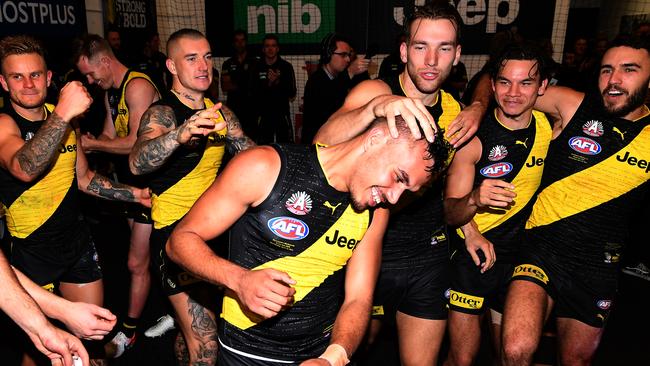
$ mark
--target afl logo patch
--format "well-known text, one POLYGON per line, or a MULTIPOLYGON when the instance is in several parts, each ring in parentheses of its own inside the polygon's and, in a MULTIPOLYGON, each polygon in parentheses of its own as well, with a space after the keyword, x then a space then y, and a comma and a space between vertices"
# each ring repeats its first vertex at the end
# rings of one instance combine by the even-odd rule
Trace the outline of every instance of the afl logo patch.
POLYGON ((586 137, 576 136, 569 139, 569 146, 574 150, 582 154, 587 155, 596 155, 600 153, 602 149, 600 145, 595 141, 586 137))
POLYGON ((610 300, 599 300, 597 303, 597 307, 603 310, 607 310, 610 308, 612 301, 610 300))
POLYGON ((492 164, 488 166, 481 169, 480 174, 486 177, 491 178, 496 178, 504 176, 508 174, 513 168, 512 164, 507 162, 500 162, 498 163, 492 164))
POLYGON ((290 217, 276 217, 269 220, 267 223, 268 228, 277 236, 287 240, 300 240, 306 238, 309 233, 309 227, 303 221, 290 217))
POLYGON ((298 191, 293 193, 290 198, 286 201, 285 206, 288 210, 294 214, 299 215, 306 215, 311 211, 312 207, 312 200, 310 196, 306 192, 302 191, 298 191))
POLYGON ((599 137, 603 135, 604 131, 602 122, 595 120, 591 120, 587 122, 582 126, 582 128, 583 132, 588 135, 591 136, 595 137, 599 137))
POLYGON ((489 153, 488 158, 490 161, 498 161, 506 157, 508 153, 508 152, 505 146, 501 145, 497 145, 492 148, 489 153))

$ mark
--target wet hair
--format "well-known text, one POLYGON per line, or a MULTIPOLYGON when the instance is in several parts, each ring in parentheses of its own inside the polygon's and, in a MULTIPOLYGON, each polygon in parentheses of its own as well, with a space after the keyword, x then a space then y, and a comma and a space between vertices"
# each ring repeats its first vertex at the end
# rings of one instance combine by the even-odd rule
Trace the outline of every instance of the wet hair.
POLYGON ((106 40, 97 34, 86 34, 75 39, 72 45, 72 63, 75 64, 79 61, 82 56, 86 56, 89 60, 100 54, 108 55, 114 57, 112 49, 106 40))
POLYGON ((35 38, 25 35, 18 35, 14 36, 7 36, 0 40, 0 68, 8 56, 15 55, 31 54, 34 53, 45 59, 45 50, 41 42, 35 38))
POLYGON ((434 0, 423 6, 416 7, 413 13, 406 18, 404 22, 404 27, 403 31, 407 38, 407 43, 409 43, 411 39, 411 27, 414 22, 419 19, 426 19, 433 20, 446 19, 452 22, 456 32, 456 44, 460 44, 460 28, 463 23, 461 18, 455 6, 450 4, 450 2, 446 0, 434 0))
POLYGON ((642 49, 646 50, 650 55, 650 36, 639 36, 625 35, 621 35, 614 39, 609 46, 608 50, 615 47, 627 47, 641 50, 642 49))
MULTIPOLYGON (((395 118, 395 122, 399 137, 395 140, 406 139, 412 142, 423 140, 427 143, 426 154, 424 158, 426 160, 433 160, 433 164, 425 170, 433 176, 436 176, 448 167, 448 161, 453 150, 453 148, 444 137, 444 130, 440 129, 436 132, 434 142, 430 142, 426 140, 424 132, 420 125, 418 125, 421 137, 420 139, 415 139, 408 125, 401 115, 397 115, 395 118)), ((387 124, 386 118, 382 117, 375 119, 369 128, 383 124, 387 124)))
POLYGON ((182 38, 187 38, 196 40, 197 39, 206 39, 205 35, 201 32, 197 30, 188 28, 185 28, 178 30, 171 34, 166 44, 166 52, 169 58, 172 46, 182 38))
POLYGON ((500 54, 497 55, 489 70, 491 79, 495 81, 499 73, 505 66, 508 61, 513 60, 521 60, 532 61, 535 63, 529 72, 529 77, 534 78, 538 74, 540 77, 540 82, 550 77, 550 67, 552 63, 549 57, 545 55, 539 46, 531 42, 524 42, 522 43, 512 43, 504 47, 500 54))

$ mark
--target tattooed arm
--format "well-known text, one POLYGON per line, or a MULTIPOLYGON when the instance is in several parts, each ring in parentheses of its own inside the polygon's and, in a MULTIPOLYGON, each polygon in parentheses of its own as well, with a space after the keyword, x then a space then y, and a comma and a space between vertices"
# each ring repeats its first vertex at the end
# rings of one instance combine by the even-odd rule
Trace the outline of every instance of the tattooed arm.
POLYGON ((204 136, 216 129, 220 129, 224 126, 215 126, 213 119, 217 118, 216 110, 218 105, 196 113, 177 127, 177 123, 174 112, 170 107, 157 105, 149 108, 142 117, 137 140, 129 156, 129 165, 132 173, 138 175, 153 172, 163 165, 176 149, 181 145, 189 143, 198 136, 204 136))
POLYGON ((245 135, 238 118, 235 113, 223 104, 220 108, 227 122, 226 148, 230 154, 234 155, 242 151, 250 148, 256 146, 255 142, 245 135))
MULTIPOLYGON (((76 171, 78 184, 78 188, 82 191, 91 195, 97 196, 105 199, 139 203, 147 207, 151 207, 151 196, 148 188, 138 188, 112 181, 105 177, 91 170, 88 166, 85 154, 82 149, 77 149, 76 171)), ((77 134, 77 144, 79 145, 80 141, 79 134, 77 134)))
POLYGON ((62 140, 68 130, 70 120, 85 111, 92 101, 84 87, 78 82, 68 83, 62 90, 58 104, 53 112, 29 141, 24 141, 16 122, 9 116, 5 114, 0 114, 0 166, 6 169, 16 178, 26 182, 32 181, 41 175, 52 163, 62 140))

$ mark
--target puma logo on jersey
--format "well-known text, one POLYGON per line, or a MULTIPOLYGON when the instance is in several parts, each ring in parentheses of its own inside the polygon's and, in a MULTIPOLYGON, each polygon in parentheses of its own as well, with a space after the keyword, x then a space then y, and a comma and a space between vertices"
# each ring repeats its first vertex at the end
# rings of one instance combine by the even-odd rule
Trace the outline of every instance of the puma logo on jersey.
POLYGON ((525 149, 526 147, 527 149, 527 142, 528 138, 527 137, 524 141, 516 140, 515 143, 517 145, 523 145, 525 149))
POLYGON ((330 201, 326 201, 322 204, 326 207, 331 209, 332 211, 332 215, 334 215, 335 211, 341 204, 341 203, 336 204, 335 206, 330 203, 328 202, 330 201))
POLYGON ((624 142, 624 136, 627 132, 628 131, 623 132, 618 129, 618 128, 614 126, 612 130, 620 135, 621 138, 624 142))

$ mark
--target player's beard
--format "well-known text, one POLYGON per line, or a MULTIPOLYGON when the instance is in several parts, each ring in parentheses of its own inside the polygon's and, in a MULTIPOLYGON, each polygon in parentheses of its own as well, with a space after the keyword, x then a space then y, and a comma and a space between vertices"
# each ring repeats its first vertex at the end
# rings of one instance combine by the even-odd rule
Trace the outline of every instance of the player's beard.
MULTIPOLYGON (((629 93, 626 101, 622 106, 617 108, 611 105, 609 105, 603 100, 603 104, 605 109, 608 113, 614 117, 623 117, 627 115, 631 112, 645 103, 645 100, 648 94, 648 86, 650 79, 645 82, 641 84, 639 88, 634 91, 630 94, 629 93)), ((612 88, 609 85, 602 93, 603 97, 612 88)), ((627 94, 627 91, 619 88, 615 88, 616 90, 620 90, 627 94)))

